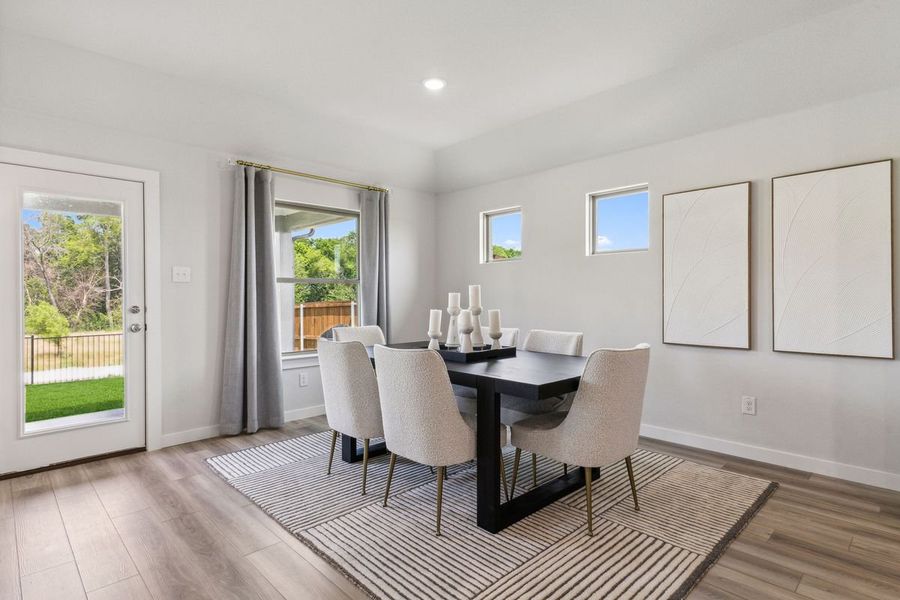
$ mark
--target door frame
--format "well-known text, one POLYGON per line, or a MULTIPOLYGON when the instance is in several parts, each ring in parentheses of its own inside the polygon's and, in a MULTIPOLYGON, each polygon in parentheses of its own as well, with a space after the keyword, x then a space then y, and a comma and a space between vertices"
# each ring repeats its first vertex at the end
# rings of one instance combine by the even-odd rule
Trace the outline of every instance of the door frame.
POLYGON ((162 448, 162 393, 161 384, 162 362, 162 310, 161 293, 162 283, 159 172, 127 166, 0 146, 0 163, 131 181, 142 184, 144 200, 144 249, 145 305, 147 309, 144 315, 146 355, 145 398, 145 443, 147 451, 162 448))

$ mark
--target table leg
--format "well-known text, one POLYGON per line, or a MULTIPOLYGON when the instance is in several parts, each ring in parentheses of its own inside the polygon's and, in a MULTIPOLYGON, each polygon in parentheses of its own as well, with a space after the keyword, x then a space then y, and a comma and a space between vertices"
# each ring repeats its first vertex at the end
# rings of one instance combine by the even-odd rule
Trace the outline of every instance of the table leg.
MULTIPOLYGON (((572 492, 584 487, 585 483, 583 469, 572 469, 562 476, 539 486, 505 503, 501 503, 500 486, 499 458, 500 406, 500 395, 495 392, 493 380, 481 380, 477 387, 477 525, 492 533, 496 533, 572 492)), ((593 471, 594 478, 599 478, 599 469, 593 471)))
MULTIPOLYGON (((341 434, 341 449, 342 461, 350 463, 359 462, 363 460, 363 451, 358 446, 356 438, 341 434)), ((380 442, 376 444, 370 444, 369 453, 370 458, 376 456, 386 454, 387 450, 384 442, 380 442)))
POLYGON ((501 514, 499 469, 500 459, 499 434, 500 428, 500 395, 495 393, 493 380, 483 379, 478 382, 477 391, 477 525, 482 528, 495 533, 503 528, 500 519, 501 514))

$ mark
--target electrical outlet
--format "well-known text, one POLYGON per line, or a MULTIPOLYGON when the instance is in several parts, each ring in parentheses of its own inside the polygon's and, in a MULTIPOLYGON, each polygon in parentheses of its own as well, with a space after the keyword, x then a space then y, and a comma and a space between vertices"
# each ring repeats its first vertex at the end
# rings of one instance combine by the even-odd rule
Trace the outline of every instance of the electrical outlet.
POLYGON ((301 372, 299 378, 299 383, 300 387, 304 387, 308 386, 308 374, 305 372, 301 372))
POLYGON ((184 266, 172 266, 172 281, 176 283, 191 283, 191 268, 184 266))
POLYGON ((742 396, 741 401, 741 410, 742 414, 747 415, 755 416, 757 411, 757 398, 750 396, 742 396))

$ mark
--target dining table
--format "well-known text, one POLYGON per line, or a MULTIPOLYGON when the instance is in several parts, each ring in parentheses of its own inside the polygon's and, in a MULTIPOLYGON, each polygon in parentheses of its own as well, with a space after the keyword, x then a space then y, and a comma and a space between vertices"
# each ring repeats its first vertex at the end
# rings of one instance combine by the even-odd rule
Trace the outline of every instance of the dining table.
MULTIPOLYGON (((477 399, 476 463, 477 475, 476 497, 477 509, 477 525, 486 531, 496 533, 585 485, 583 469, 560 470, 563 474, 505 502, 501 496, 500 448, 497 442, 500 432, 501 396, 510 395, 537 401, 552 399, 577 390, 587 357, 534 352, 517 349, 515 356, 472 362, 444 361, 452 384, 476 389, 477 399)), ((342 460, 355 463, 362 458, 356 439, 342 435, 342 460)), ((411 342, 386 344, 390 348, 413 349, 427 349, 427 341, 411 342)), ((369 456, 387 452, 383 442, 369 447, 369 456)), ((374 347, 368 347, 369 356, 374 362, 374 347)))

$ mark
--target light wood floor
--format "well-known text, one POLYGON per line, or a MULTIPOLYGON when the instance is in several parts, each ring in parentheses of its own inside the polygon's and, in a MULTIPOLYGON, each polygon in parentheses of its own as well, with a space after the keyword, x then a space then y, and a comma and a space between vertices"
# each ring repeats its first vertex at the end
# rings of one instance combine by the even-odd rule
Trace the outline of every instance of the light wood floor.
MULTIPOLYGON (((0 482, 0 599, 49 599, 88 598, 98 600, 193 598, 347 599, 365 597, 337 572, 209 471, 203 460, 209 456, 326 429, 322 418, 293 422, 282 430, 202 441, 153 452, 119 457, 0 482)), ((770 598, 848 599, 853 598, 900 599, 900 494, 691 449, 646 440, 642 446, 709 465, 781 482, 780 488, 694 591, 691 597, 754 600, 770 598)))

